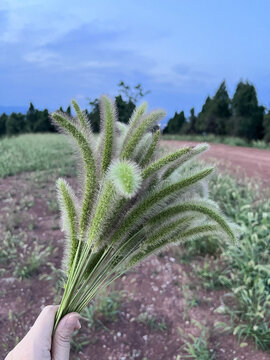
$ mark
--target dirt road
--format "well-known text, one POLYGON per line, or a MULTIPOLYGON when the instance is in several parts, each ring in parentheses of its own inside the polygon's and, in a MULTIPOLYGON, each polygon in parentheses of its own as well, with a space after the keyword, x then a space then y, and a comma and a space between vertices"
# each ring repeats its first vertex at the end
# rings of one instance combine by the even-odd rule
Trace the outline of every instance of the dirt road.
MULTIPOLYGON (((270 188, 270 151, 252 148, 240 147, 234 147, 226 145, 220 144, 210 144, 210 150, 202 156, 205 158, 215 158, 221 162, 221 166, 225 166, 231 169, 232 171, 240 173, 240 175, 246 175, 250 177, 256 177, 261 179, 265 184, 268 183, 270 188)), ((178 148, 186 144, 196 144, 195 142, 167 140, 163 140, 161 144, 171 147, 178 148)))

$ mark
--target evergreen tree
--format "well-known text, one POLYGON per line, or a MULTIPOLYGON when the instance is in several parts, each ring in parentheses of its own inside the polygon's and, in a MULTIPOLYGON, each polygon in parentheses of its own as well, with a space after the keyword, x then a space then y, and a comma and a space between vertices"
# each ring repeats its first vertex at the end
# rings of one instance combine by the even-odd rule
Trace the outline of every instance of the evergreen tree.
POLYGON ((86 114, 90 122, 91 123, 92 131, 96 133, 100 131, 100 116, 99 107, 99 103, 98 99, 96 99, 94 100, 89 102, 89 103, 92 108, 91 112, 89 114, 87 110, 86 113, 86 114))
POLYGON ((264 126, 264 140, 269 143, 270 143, 270 109, 267 114, 264 115, 263 128, 264 126))
POLYGON ((263 136, 263 127, 264 107, 258 105, 258 101, 256 91, 254 86, 248 83, 239 82, 236 89, 232 102, 232 110, 233 116, 231 122, 232 135, 243 137, 249 140, 256 139, 261 139, 263 136))
POLYGON ((190 134, 194 134, 196 133, 196 129, 197 117, 195 114, 195 110, 193 107, 190 111, 190 113, 188 125, 186 133, 190 134))
POLYGON ((210 112, 212 104, 212 99, 208 96, 203 106, 201 111, 198 115, 198 118, 196 124, 196 132, 200 134, 205 133, 207 130, 208 125, 209 121, 207 121, 207 117, 210 112))
POLYGON ((166 127, 164 128, 163 133, 166 134, 179 134, 186 123, 185 114, 184 116, 184 111, 182 111, 178 114, 179 113, 175 112, 174 116, 170 119, 169 120, 166 127))
POLYGON ((54 127, 51 123, 49 116, 49 113, 47 109, 42 110, 44 111, 37 111, 37 119, 34 125, 33 132, 52 132, 56 131, 54 127))
MULTIPOLYGON (((26 119, 25 128, 27 132, 51 132, 56 131, 49 118, 49 113, 47 109, 45 109, 42 111, 35 109, 34 105, 30 102, 29 108, 26 115, 26 119)), ((68 107, 68 108, 70 111, 70 107, 68 107)))
POLYGON ((8 118, 6 122, 6 131, 7 135, 10 135, 19 134, 27 131, 26 126, 26 116, 20 113, 15 113, 13 112, 8 118))
POLYGON ((66 110, 66 114, 70 116, 71 116, 71 108, 69 105, 66 110))
POLYGON ((228 94, 226 87, 225 81, 223 81, 220 86, 215 95, 213 99, 212 108, 212 113, 215 118, 215 122, 216 130, 214 133, 220 135, 225 135, 227 131, 229 119, 231 115, 231 101, 228 94))
POLYGON ((4 112, 0 117, 0 137, 6 134, 6 124, 8 117, 4 112))
POLYGON ((25 129, 27 132, 34 132, 35 124, 37 122, 38 118, 38 111, 37 111, 32 103, 31 101, 28 110, 26 114, 26 118, 25 129))
POLYGON ((226 87, 225 81, 223 81, 217 91, 213 98, 207 97, 206 101, 201 111, 198 116, 198 120, 197 131, 201 133, 203 132, 215 134, 220 135, 225 135, 226 133, 227 124, 231 115, 231 103, 226 87))

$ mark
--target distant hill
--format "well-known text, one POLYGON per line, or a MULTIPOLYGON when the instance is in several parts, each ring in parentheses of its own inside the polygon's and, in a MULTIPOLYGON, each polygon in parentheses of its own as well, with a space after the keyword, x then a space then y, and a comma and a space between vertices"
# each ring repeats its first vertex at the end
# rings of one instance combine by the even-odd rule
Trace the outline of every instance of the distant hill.
POLYGON ((0 116, 2 113, 6 113, 8 115, 12 113, 13 112, 19 113, 17 112, 26 113, 28 109, 28 107, 26 106, 1 106, 0 104, 0 116))

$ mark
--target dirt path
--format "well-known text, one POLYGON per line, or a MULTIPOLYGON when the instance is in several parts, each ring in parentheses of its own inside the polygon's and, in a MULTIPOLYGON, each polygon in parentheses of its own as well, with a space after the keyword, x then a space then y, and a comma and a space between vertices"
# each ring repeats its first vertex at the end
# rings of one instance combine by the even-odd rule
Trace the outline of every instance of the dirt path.
MULTIPOLYGON (((240 147, 234 147, 222 144, 211 144, 210 149, 207 153, 203 155, 206 158, 214 158, 221 161, 221 165, 225 164, 230 167, 231 170, 240 172, 244 172, 246 176, 253 177, 257 177, 261 179, 264 183, 269 182, 270 178, 270 151, 252 148, 240 147)), ((183 141, 167 140, 163 140, 161 144, 171 147, 177 148, 182 146, 186 144, 197 144, 194 142, 183 141)))

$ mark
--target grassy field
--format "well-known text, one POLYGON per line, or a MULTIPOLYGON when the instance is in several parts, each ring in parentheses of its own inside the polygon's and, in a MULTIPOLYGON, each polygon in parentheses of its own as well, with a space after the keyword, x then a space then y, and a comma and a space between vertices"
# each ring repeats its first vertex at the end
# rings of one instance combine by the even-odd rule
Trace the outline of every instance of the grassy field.
MULTIPOLYGON (((211 184, 211 197, 217 201, 226 215, 239 225, 241 234, 239 242, 235 244, 226 244, 220 239, 206 238, 199 242, 193 242, 181 248, 177 247, 150 259, 140 267, 127 274, 117 281, 111 291, 104 293, 87 307, 83 314, 85 319, 81 330, 72 341, 72 359, 129 359, 196 359, 200 360, 221 359, 251 359, 269 360, 270 342, 270 285, 269 281, 270 223, 270 200, 259 184, 247 179, 240 181, 228 174, 214 175, 211 184)), ((63 236, 59 229, 58 206, 56 201, 55 182, 58 176, 70 176, 69 180, 74 186, 74 162, 70 147, 63 136, 51 134, 47 135, 25 135, 0 141, 0 164, 5 164, 0 169, 0 201, 1 205, 0 228, 1 236, 0 257, 1 291, 0 306, 3 311, 2 319, 3 325, 0 331, 0 346, 5 353, 19 340, 31 325, 44 304, 58 303, 61 295, 61 260, 63 249, 63 236)))
POLYGON ((269 144, 262 140, 260 140, 249 142, 242 138, 233 137, 219 136, 218 136, 210 134, 208 135, 203 135, 205 136, 199 135, 164 135, 161 137, 165 140, 170 140, 189 141, 202 142, 215 143, 219 143, 228 145, 232 146, 251 147, 261 149, 270 149, 270 144, 269 144))
POLYGON ((72 149, 65 136, 57 134, 26 134, 10 138, 4 138, 0 140, 0 177, 2 178, 22 172, 29 171, 36 171, 56 168, 60 168, 64 171, 69 171, 68 168, 74 165, 72 153, 72 149))

